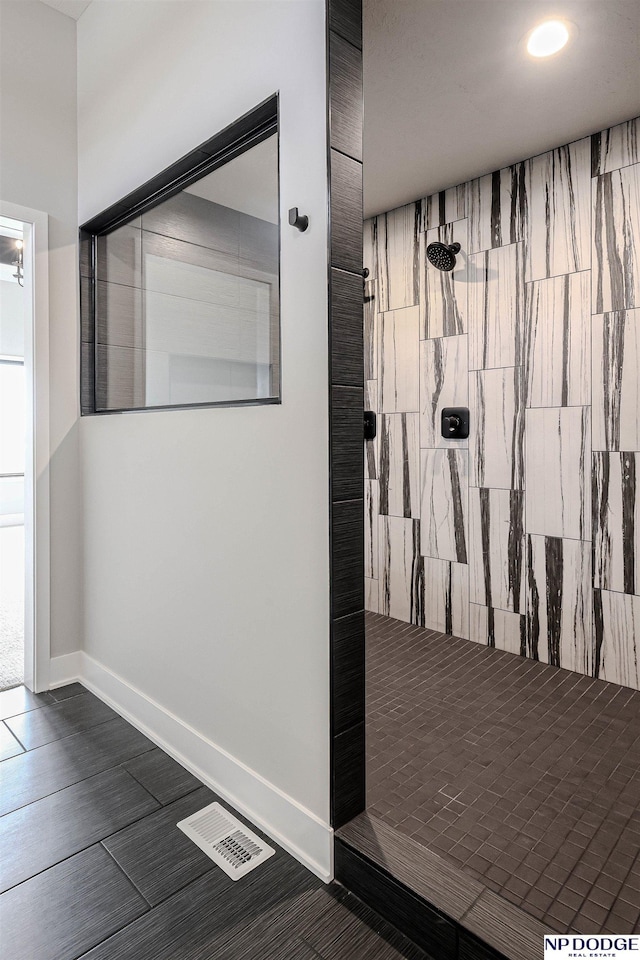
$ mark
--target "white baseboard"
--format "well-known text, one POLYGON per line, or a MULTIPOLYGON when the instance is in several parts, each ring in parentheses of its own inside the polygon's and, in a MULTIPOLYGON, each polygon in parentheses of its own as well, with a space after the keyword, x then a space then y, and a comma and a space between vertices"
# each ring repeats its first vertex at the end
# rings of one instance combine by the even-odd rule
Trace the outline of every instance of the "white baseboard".
POLYGON ((169 711, 87 654, 81 652, 51 659, 51 686, 55 687, 72 680, 79 680, 92 692, 252 822, 322 880, 328 883, 333 877, 333 829, 289 796, 169 711))
POLYGON ((83 655, 79 650, 69 654, 51 658, 49 662, 49 688, 54 689, 67 684, 81 680, 82 660, 83 655))

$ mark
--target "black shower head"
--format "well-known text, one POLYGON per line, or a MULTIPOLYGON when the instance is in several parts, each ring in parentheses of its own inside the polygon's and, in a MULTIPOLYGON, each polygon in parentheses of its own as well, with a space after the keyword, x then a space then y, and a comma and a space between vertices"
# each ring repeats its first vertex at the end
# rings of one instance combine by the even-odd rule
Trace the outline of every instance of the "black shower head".
POLYGON ((439 270, 448 272, 453 270, 456 262, 456 255, 461 250, 459 242, 448 245, 441 242, 433 242, 428 245, 426 252, 429 262, 439 270))

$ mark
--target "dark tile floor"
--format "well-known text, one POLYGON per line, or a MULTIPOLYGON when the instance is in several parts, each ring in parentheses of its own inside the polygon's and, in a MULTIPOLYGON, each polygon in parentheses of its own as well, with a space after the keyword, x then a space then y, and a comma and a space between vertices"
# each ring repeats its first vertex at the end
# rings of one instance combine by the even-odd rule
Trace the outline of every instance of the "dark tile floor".
POLYGON ((176 822, 219 798, 80 685, 76 684, 37 697, 22 688, 0 693, 0 744, 7 758, 0 765, 0 960, 315 960, 428 960, 425 955, 347 891, 334 884, 326 886, 278 847, 275 856, 235 884, 176 827, 176 822))
POLYGON ((425 847, 508 901, 555 930, 583 933, 640 931, 640 693, 373 614, 367 614, 367 685, 368 813, 425 847))

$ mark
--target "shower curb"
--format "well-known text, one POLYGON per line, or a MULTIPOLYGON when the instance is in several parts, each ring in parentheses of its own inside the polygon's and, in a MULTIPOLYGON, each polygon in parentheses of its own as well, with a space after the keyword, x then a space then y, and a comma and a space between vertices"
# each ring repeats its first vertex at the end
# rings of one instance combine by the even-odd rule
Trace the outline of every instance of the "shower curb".
POLYGON ((437 855, 366 812, 360 815, 336 833, 335 850, 335 878, 437 960, 539 960, 543 955, 544 935, 558 935, 556 931, 544 925, 437 855))

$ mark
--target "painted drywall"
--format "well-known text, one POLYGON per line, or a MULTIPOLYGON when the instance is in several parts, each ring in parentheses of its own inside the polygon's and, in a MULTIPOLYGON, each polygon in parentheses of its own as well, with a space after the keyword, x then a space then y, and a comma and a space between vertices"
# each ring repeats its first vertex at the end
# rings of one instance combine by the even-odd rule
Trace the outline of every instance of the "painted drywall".
POLYGON ((364 262, 371 272, 365 316, 365 373, 370 406, 380 412, 380 434, 367 459, 367 607, 372 610, 640 690, 637 627, 640 610, 637 471, 640 443, 638 308, 640 304, 640 120, 631 121, 366 221, 364 262), (470 407, 469 440, 442 439, 442 407, 470 407), (438 271, 426 260, 426 247, 435 241, 462 245, 451 273, 438 271))
POLYGON ((101 211, 276 91, 280 92, 281 246, 282 405, 84 417, 81 426, 82 485, 85 504, 85 653, 198 732, 326 825, 329 817, 328 515, 326 117, 324 4, 320 2, 93 2, 78 23, 79 204, 81 221, 101 211), (287 226, 286 210, 295 204, 311 219, 305 235, 287 226))
POLYGON ((0 280, 0 355, 16 357, 24 357, 24 289, 14 280, 0 280))
POLYGON ((48 213, 49 217, 50 262, 49 266, 50 370, 51 654, 58 657, 79 649, 82 622, 81 511, 78 450, 78 392, 77 191, 76 82, 76 22, 35 0, 4 0, 0 5, 0 195, 4 201, 48 213))

